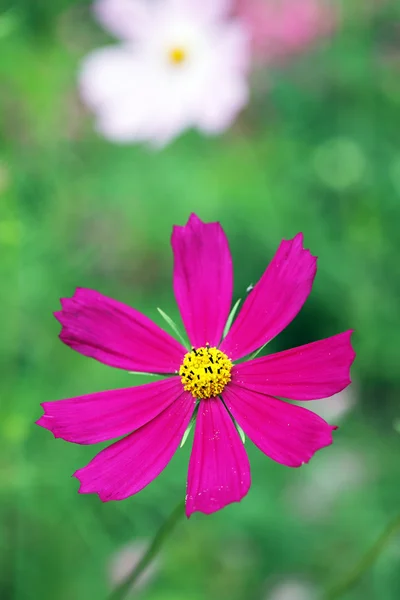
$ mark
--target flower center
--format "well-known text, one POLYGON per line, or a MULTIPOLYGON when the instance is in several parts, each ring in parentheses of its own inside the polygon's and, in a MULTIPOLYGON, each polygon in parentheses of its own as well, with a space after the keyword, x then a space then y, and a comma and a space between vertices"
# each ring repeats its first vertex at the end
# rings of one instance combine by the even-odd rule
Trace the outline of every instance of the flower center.
POLYGON ((191 352, 187 353, 180 368, 179 373, 185 390, 191 392, 194 397, 204 399, 218 396, 222 392, 226 385, 231 379, 231 375, 232 363, 226 355, 215 347, 210 347, 207 343, 206 347, 193 348, 191 352))
POLYGON ((179 65, 183 63, 186 59, 187 58, 187 54, 186 50, 182 47, 177 46, 172 48, 171 48, 168 53, 169 62, 174 65, 179 65))

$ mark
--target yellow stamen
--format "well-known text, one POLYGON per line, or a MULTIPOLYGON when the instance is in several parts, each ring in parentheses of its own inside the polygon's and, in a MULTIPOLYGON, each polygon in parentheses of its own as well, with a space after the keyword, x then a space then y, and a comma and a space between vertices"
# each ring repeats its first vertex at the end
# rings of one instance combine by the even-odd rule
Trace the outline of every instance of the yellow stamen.
POLYGON ((174 65, 179 65, 183 63, 186 59, 187 58, 187 54, 185 49, 181 47, 175 47, 170 50, 168 54, 169 58, 169 61, 174 65))
POLYGON ((231 378, 232 363, 226 355, 215 347, 210 348, 207 344, 206 347, 195 348, 190 352, 185 355, 184 359, 179 371, 184 389, 192 393, 195 398, 203 399, 219 396, 231 378))

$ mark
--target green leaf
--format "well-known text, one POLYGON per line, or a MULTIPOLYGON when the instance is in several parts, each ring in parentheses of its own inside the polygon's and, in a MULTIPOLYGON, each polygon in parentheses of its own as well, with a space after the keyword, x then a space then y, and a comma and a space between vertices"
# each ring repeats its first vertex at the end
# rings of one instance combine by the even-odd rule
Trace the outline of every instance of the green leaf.
POLYGON ((234 421, 234 423, 239 434, 243 444, 245 444, 245 440, 246 440, 244 431, 242 429, 238 423, 237 423, 235 419, 233 419, 234 421))
POLYGON ((199 402, 196 406, 193 414, 189 424, 183 436, 182 440, 180 444, 181 449, 184 445, 187 439, 196 419, 198 410, 199 402))
POLYGON ((251 354, 247 360, 252 360, 257 357, 260 352, 267 346, 269 342, 267 342, 252 354, 251 354))
POLYGON ((188 344, 183 337, 176 324, 175 323, 161 308, 157 307, 157 309, 160 314, 175 333, 179 339, 185 347, 188 347, 188 344))
POLYGON ((227 322, 224 329, 222 338, 225 338, 232 324, 234 318, 236 314, 238 308, 241 301, 241 298, 239 298, 234 305, 228 317, 227 322))
POLYGON ((159 376, 163 375, 164 376, 168 374, 160 373, 140 372, 136 371, 129 371, 129 374, 140 375, 157 376, 159 376))

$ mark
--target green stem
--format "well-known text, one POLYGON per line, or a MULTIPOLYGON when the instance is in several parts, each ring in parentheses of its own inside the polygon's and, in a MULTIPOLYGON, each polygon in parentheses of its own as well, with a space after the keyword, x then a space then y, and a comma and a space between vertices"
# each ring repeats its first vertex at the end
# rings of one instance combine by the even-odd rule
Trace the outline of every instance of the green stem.
POLYGON ((341 596, 355 586, 367 570, 372 566, 386 546, 388 542, 396 533, 400 531, 400 515, 398 515, 387 527, 373 545, 356 565, 350 573, 346 576, 342 582, 334 586, 326 593, 325 598, 327 600, 333 600, 341 596))
POLYGON ((161 526, 154 537, 153 540, 145 553, 129 575, 117 586, 109 596, 108 600, 123 600, 137 581, 138 578, 152 561, 160 550, 163 544, 176 525, 178 521, 184 514, 185 502, 181 501, 167 519, 161 526))

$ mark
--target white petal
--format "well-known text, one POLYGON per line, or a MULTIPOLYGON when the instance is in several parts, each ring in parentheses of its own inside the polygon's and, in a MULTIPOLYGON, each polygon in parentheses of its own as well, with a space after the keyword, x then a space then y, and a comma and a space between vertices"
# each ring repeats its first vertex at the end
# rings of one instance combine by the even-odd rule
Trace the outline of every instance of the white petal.
POLYGON ((200 130, 209 134, 216 134, 221 132, 230 126, 240 111, 246 104, 248 100, 248 86, 244 79, 235 77, 224 81, 223 86, 216 82, 215 93, 210 92, 203 100, 199 108, 199 115, 196 123, 200 130))
POLYGON ((233 7, 233 0, 167 0, 166 3, 171 9, 185 13, 185 12, 204 22, 213 22, 228 17, 233 7))
POLYGON ((278 583, 271 589, 266 597, 266 600, 316 600, 319 596, 318 589, 311 583, 305 580, 303 580, 290 577, 278 583))
POLYGON ((105 28, 118 37, 130 40, 140 37, 151 27, 151 19, 150 2, 147 0, 96 0, 93 7, 94 12, 97 18, 105 28))
POLYGON ((94 51, 85 58, 82 63, 79 76, 79 81, 80 91, 83 99, 91 108, 98 109, 120 97, 125 97, 130 96, 134 93, 135 81, 137 77, 137 73, 140 68, 140 63, 136 60, 135 55, 126 48, 122 46, 112 46, 94 51))

